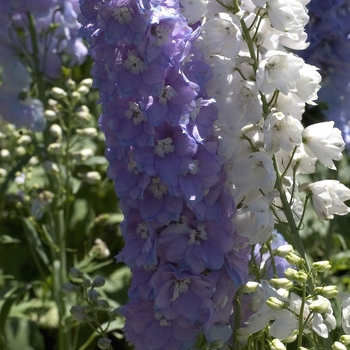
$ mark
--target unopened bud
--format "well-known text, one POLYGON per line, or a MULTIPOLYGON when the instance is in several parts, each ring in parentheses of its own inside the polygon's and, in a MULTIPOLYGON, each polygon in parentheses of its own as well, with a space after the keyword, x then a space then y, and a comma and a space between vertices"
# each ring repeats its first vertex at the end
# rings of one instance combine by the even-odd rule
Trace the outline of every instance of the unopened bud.
POLYGON ((350 335, 342 335, 340 338, 340 342, 345 345, 348 346, 346 345, 350 345, 350 335))
POLYGON ((9 160, 11 158, 11 154, 9 150, 7 149, 1 149, 0 154, 0 158, 4 160, 9 160))
POLYGON ((81 86, 85 86, 89 88, 92 86, 93 80, 94 79, 88 78, 84 79, 80 82, 79 86, 80 85, 81 86))
POLYGON ((80 162, 83 162, 95 155, 92 149, 82 149, 84 150, 72 152, 72 158, 80 162))
POLYGON ((81 95, 78 91, 74 91, 71 93, 71 97, 74 102, 80 101, 81 99, 81 95))
POLYGON ((286 304, 282 301, 275 297, 270 297, 266 302, 266 303, 271 309, 276 310, 281 310, 285 308, 286 306, 286 304))
POLYGON ((84 273, 80 270, 74 267, 71 267, 69 271, 69 275, 74 278, 82 278, 84 275, 84 273))
POLYGON ((89 88, 87 86, 83 85, 81 86, 77 89, 77 92, 83 96, 89 93, 89 88))
POLYGON ((276 279, 271 279, 270 282, 272 285, 278 288, 282 288, 288 290, 293 286, 293 283, 289 280, 286 278, 274 278, 276 279))
POLYGON ((277 248, 275 252, 276 252, 276 255, 281 257, 285 257, 288 253, 293 252, 293 246, 289 244, 285 244, 277 248))
POLYGON ((319 272, 323 272, 328 271, 332 267, 329 261, 327 260, 325 261, 321 261, 315 262, 312 264, 312 268, 319 272))
POLYGON ((111 340, 107 338, 100 338, 98 341, 97 345, 100 349, 104 350, 109 348, 111 344, 111 340))
POLYGON ((106 300, 100 299, 102 300, 98 300, 97 303, 97 308, 102 311, 104 311, 108 310, 109 306, 109 304, 106 300))
POLYGON ((72 90, 76 88, 76 84, 74 80, 72 79, 68 79, 67 83, 66 83, 68 88, 72 89, 72 90))
POLYGON ((91 288, 97 287, 97 288, 101 287, 105 285, 105 278, 101 276, 97 276, 93 281, 91 286, 93 287, 91 288))
POLYGON ((89 299, 94 302, 97 302, 98 298, 98 294, 96 290, 94 289, 90 289, 87 294, 89 299))
POLYGON ((31 143, 32 142, 32 138, 28 135, 23 135, 17 140, 17 144, 22 145, 27 145, 31 143))
POLYGON ((43 165, 45 172, 49 174, 50 175, 56 174, 60 172, 59 168, 58 168, 57 164, 51 161, 44 161, 43 165))
POLYGON ((85 288, 85 289, 90 287, 91 286, 91 282, 90 279, 85 278, 82 283, 83 288, 85 288))
POLYGON ((61 154, 62 146, 62 144, 57 142, 56 143, 52 143, 48 145, 47 150, 49 154, 53 155, 57 155, 61 154))
POLYGON ((21 157, 25 155, 27 152, 26 148, 22 146, 17 147, 15 148, 15 152, 14 152, 17 157, 21 157))
POLYGON ((295 265, 301 265, 305 263, 305 260, 296 254, 292 252, 289 252, 285 257, 285 258, 290 264, 295 265))
POLYGON ((336 341, 332 346, 332 350, 347 350, 346 346, 340 342, 336 341))
POLYGON ((298 271, 292 268, 287 268, 284 272, 285 277, 291 281, 293 281, 298 271))
POLYGON ((298 335, 298 331, 296 330, 294 330, 291 335, 287 338, 282 340, 284 344, 285 343, 293 343, 296 339, 298 335))
POLYGON ((74 291, 78 290, 79 287, 76 285, 72 283, 68 282, 62 284, 62 288, 63 292, 68 293, 74 292, 74 291))
POLYGON ((94 137, 98 136, 98 130, 96 128, 88 127, 90 128, 78 129, 77 128, 76 133, 83 136, 90 137, 94 137))
POLYGON ((52 124, 50 127, 49 131, 50 131, 51 136, 55 138, 60 139, 62 138, 62 127, 61 129, 60 125, 56 124, 52 124))
POLYGON ((277 338, 273 339, 270 343, 270 346, 271 350, 286 350, 286 349, 285 345, 278 339, 277 338))
POLYGON ((51 110, 45 110, 44 115, 47 120, 51 122, 56 120, 57 119, 57 115, 55 111, 51 110))
POLYGON ((93 185, 97 183, 101 180, 101 176, 99 172, 95 171, 91 171, 84 174, 82 174, 83 179, 88 183, 88 184, 93 185))
POLYGON ((7 171, 6 169, 0 168, 0 178, 2 178, 6 177, 8 172, 7 171))
POLYGON ((309 306, 309 310, 314 312, 323 314, 324 313, 328 310, 329 306, 327 302, 326 301, 321 299, 317 299, 317 300, 312 301, 309 306))
POLYGON ((63 98, 67 97, 67 93, 62 89, 58 87, 53 87, 51 90, 52 96, 57 99, 63 99, 63 98))
POLYGON ((75 113, 75 115, 79 121, 84 122, 89 122, 91 120, 92 116, 89 111, 88 107, 84 105, 83 105, 77 109, 75 113))
POLYGON ((72 316, 76 321, 81 322, 85 321, 86 317, 86 315, 85 308, 81 306, 74 306, 70 309, 70 314, 71 312, 72 316))
POLYGON ((339 293, 337 287, 334 285, 330 285, 332 286, 316 287, 315 289, 315 293, 319 294, 327 298, 328 299, 332 298, 338 295, 339 293))
POLYGON ((297 272, 294 277, 294 280, 299 283, 305 283, 307 281, 308 277, 308 275, 303 271, 297 271, 297 272))
POLYGON ((252 281, 249 281, 245 284, 247 285, 242 286, 241 289, 243 293, 251 293, 255 292, 258 288, 259 284, 256 282, 252 281))

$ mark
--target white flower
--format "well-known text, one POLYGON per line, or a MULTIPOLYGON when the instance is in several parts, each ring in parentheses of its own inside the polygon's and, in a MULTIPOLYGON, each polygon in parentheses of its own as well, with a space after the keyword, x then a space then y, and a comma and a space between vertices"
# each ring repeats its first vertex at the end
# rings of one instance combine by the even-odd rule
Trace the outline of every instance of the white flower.
POLYGON ((299 71, 300 77, 296 82, 297 89, 295 93, 301 100, 312 105, 316 105, 313 101, 317 99, 317 93, 321 86, 319 84, 322 78, 320 74, 317 72, 318 68, 309 64, 305 64, 299 71))
POLYGON ((190 26, 200 20, 209 2, 209 0, 198 0, 194 1, 188 0, 180 0, 181 10, 182 15, 186 18, 190 26))
POLYGON ((345 293, 340 293, 339 296, 340 301, 341 299, 342 317, 342 326, 343 330, 346 335, 350 335, 350 295, 345 293))
MULTIPOLYGON (((336 328, 336 320, 333 314, 333 311, 329 300, 321 296, 318 296, 317 299, 328 306, 324 308, 327 310, 323 313, 314 312, 310 318, 309 316, 311 311, 309 307, 311 303, 310 301, 307 301, 304 306, 303 315, 303 321, 309 320, 304 329, 304 333, 309 333, 313 331, 318 335, 323 338, 328 338, 329 332, 336 328)), ((301 305, 301 297, 291 292, 290 297, 290 304, 289 309, 298 315, 300 315, 301 305)))
POLYGON ((303 128, 302 124, 295 118, 288 114, 283 113, 274 109, 267 117, 265 121, 263 130, 265 138, 264 137, 265 148, 269 151, 276 151, 280 148, 288 152, 292 152, 294 147, 299 145, 303 141, 301 136, 303 128))
POLYGON ((263 152, 255 152, 242 159, 235 162, 232 167, 233 173, 233 194, 236 204, 240 203, 244 197, 248 197, 252 191, 258 193, 260 188, 265 193, 269 193, 273 190, 276 180, 276 175, 270 154, 263 152))
POLYGON ((305 149, 305 152, 312 157, 317 157, 322 164, 331 169, 336 170, 336 168, 332 160, 340 160, 342 157, 342 152, 345 148, 345 144, 343 139, 341 135, 341 131, 337 128, 333 128, 334 122, 330 121, 328 122, 324 122, 311 125, 304 129, 302 136, 305 149))
POLYGON ((276 50, 269 50, 263 57, 263 58, 260 62, 256 75, 256 79, 259 89, 265 94, 273 93, 277 88, 282 94, 287 95, 292 90, 296 89, 296 82, 300 77, 299 70, 304 66, 304 61, 300 58, 290 53, 276 50))
POLYGON ((207 21, 202 28, 202 34, 205 44, 211 52, 213 54, 217 54, 232 58, 238 55, 242 44, 242 36, 241 27, 239 19, 236 15, 231 15, 227 13, 218 13, 212 18, 207 21))
POLYGON ((301 191, 305 188, 311 192, 312 196, 312 200, 315 211, 318 217, 322 220, 326 220, 333 219, 334 214, 339 215, 345 215, 350 212, 350 208, 345 205, 343 202, 350 199, 350 190, 344 185, 335 180, 323 180, 307 185, 301 186, 301 191))
POLYGON ((247 204, 245 204, 239 209, 234 217, 234 222, 236 226, 236 232, 240 235, 249 238, 249 244, 253 245, 257 243, 263 243, 267 241, 271 236, 274 228, 274 216, 271 208, 273 197, 271 196, 264 196, 260 198, 255 200, 254 200, 247 204))
POLYGON ((252 334, 261 330, 272 321, 274 321, 269 330, 270 335, 279 339, 285 339, 292 335, 292 334, 298 327, 298 321, 294 314, 287 309, 279 310, 272 310, 265 302, 271 297, 275 297, 284 302, 289 304, 289 300, 280 295, 284 290, 277 291, 266 281, 262 280, 256 293, 254 293, 252 302, 253 304, 253 310, 257 311, 246 321, 246 327, 240 329, 240 334, 252 334))

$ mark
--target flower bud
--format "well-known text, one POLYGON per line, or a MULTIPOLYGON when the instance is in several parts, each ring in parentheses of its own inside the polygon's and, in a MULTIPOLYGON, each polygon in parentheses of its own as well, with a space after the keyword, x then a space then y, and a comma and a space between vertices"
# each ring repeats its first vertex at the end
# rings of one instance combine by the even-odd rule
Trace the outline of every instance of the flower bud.
POLYGON ((62 284, 62 288, 63 292, 68 293, 70 293, 76 291, 78 288, 78 286, 72 283, 68 282, 62 284))
POLYGON ((101 299, 103 300, 98 300, 97 302, 97 306, 98 310, 104 311, 108 310, 109 306, 109 303, 105 300, 101 299))
POLYGON ((74 89, 76 88, 76 84, 74 80, 72 79, 68 79, 67 83, 66 84, 68 88, 73 90, 74 89))
POLYGON ((345 345, 348 346, 346 345, 350 345, 350 335, 342 335, 340 338, 340 342, 345 345))
POLYGON ((56 143, 52 143, 48 145, 47 150, 49 154, 53 155, 57 155, 61 154, 62 146, 62 144, 57 142, 56 143))
POLYGON ((85 123, 90 121, 92 117, 87 106, 83 105, 77 109, 75 113, 76 118, 77 116, 78 121, 85 123))
POLYGON ((305 283, 307 281, 308 277, 308 275, 303 271, 297 271, 297 272, 294 277, 294 280, 299 283, 305 283))
POLYGON ((285 308, 286 304, 277 298, 275 297, 270 297, 266 302, 266 303, 271 309, 276 310, 281 310, 285 308))
POLYGON ((270 282, 272 285, 278 288, 282 288, 288 290, 293 286, 293 283, 289 280, 286 278, 274 278, 276 279, 271 279, 270 282))
POLYGON ((315 288, 314 292, 323 296, 328 299, 332 298, 338 295, 338 292, 339 294, 337 287, 334 285, 330 285, 332 286, 317 287, 315 288))
POLYGON ((250 335, 249 333, 248 335, 244 328, 239 328, 235 333, 235 339, 240 342, 246 342, 248 339, 250 335))
POLYGON ((98 298, 98 294, 96 290, 92 289, 89 289, 87 293, 88 297, 91 300, 89 301, 96 302, 97 302, 98 298))
POLYGON ((242 286, 241 289, 243 293, 251 293, 255 292, 258 288, 259 284, 256 282, 252 281, 248 281, 245 286, 242 286))
POLYGON ((0 178, 2 178, 6 177, 8 172, 7 171, 6 169, 0 168, 0 178))
POLYGON ((82 149, 84 150, 72 152, 72 158, 80 162, 83 162, 95 155, 92 149, 82 149))
POLYGON ((73 306, 70 310, 70 312, 72 316, 76 321, 81 322, 85 321, 86 317, 86 315, 85 308, 81 306, 73 306))
POLYGON ((293 265, 301 265, 305 263, 305 260, 299 256, 292 252, 289 252, 285 257, 286 261, 293 265))
POLYGON ((25 155, 27 152, 26 148, 22 146, 17 147, 15 148, 15 152, 14 152, 17 157, 21 157, 25 155))
POLYGON ((271 350, 286 350, 286 347, 284 345, 279 339, 276 338, 274 339, 270 342, 270 346, 271 350))
POLYGON ((94 79, 88 78, 84 79, 80 82, 79 86, 80 85, 81 86, 85 86, 89 88, 92 86, 93 80, 94 79))
POLYGON ((59 168, 58 168, 57 164, 51 161, 44 161, 43 165, 45 172, 49 174, 50 175, 56 174, 60 172, 59 168))
POLYGON ((3 160, 9 160, 11 158, 11 154, 8 149, 1 149, 0 154, 0 158, 3 160))
POLYGON ((330 268, 331 270, 331 265, 329 261, 327 260, 325 261, 321 261, 315 262, 312 264, 312 268, 319 272, 324 272, 329 270, 330 268))
POLYGON ((62 89, 58 87, 53 87, 51 90, 52 95, 54 98, 60 100, 58 99, 62 99, 66 97, 67 97, 67 93, 62 89))
POLYGON ((77 128, 76 133, 83 136, 90 137, 94 137, 98 136, 98 130, 96 128, 88 127, 90 128, 78 129, 77 128))
POLYGON ((32 142, 32 138, 28 135, 23 135, 17 140, 17 144, 22 145, 27 145, 31 143, 32 142))
POLYGON ((105 285, 105 278, 101 276, 97 276, 93 281, 91 286, 93 287, 91 288, 97 287, 97 288, 101 287, 105 285))
POLYGON ((55 111, 51 110, 45 110, 44 115, 46 119, 47 120, 51 122, 56 120, 57 119, 57 115, 55 111))
POLYGON ((295 275, 296 275, 298 271, 292 268, 287 268, 284 272, 285 277, 291 281, 293 281, 295 279, 295 275))
POLYGON ((77 92, 83 96, 89 93, 89 88, 87 86, 83 85, 81 86, 77 89, 77 92))
POLYGON ((74 102, 77 102, 81 100, 81 95, 78 91, 74 91, 71 93, 71 97, 74 102))
POLYGON ((85 174, 81 174, 81 175, 86 182, 91 185, 93 185, 97 183, 101 180, 101 176, 99 172, 95 171, 90 171, 85 174))
POLYGON ((71 267, 69 271, 69 275, 74 278, 82 278, 84 274, 82 271, 74 267, 71 267))
POLYGON ((57 139, 61 139, 62 137, 62 127, 61 129, 60 125, 56 124, 52 124, 50 127, 49 131, 50 131, 51 136, 57 139))
POLYGON ((281 257, 285 257, 288 253, 293 252, 294 249, 292 245, 288 244, 284 244, 286 245, 282 245, 275 250, 276 255, 281 257))
POLYGON ((336 341, 332 346, 332 350, 347 350, 346 346, 340 342, 336 341))
POLYGON ((326 301, 321 299, 317 299, 317 300, 312 301, 309 306, 309 310, 314 312, 323 314, 324 313, 328 310, 329 306, 327 302, 326 301))
POLYGON ((284 344, 285 343, 293 343, 296 339, 298 334, 298 330, 294 330, 291 335, 287 338, 282 340, 284 344))
POLYGON ((82 283, 83 288, 89 288, 91 286, 91 282, 90 279, 85 278, 82 283))
POLYGON ((100 338, 98 341, 97 345, 100 349, 104 350, 109 348, 111 344, 111 340, 107 338, 100 338))

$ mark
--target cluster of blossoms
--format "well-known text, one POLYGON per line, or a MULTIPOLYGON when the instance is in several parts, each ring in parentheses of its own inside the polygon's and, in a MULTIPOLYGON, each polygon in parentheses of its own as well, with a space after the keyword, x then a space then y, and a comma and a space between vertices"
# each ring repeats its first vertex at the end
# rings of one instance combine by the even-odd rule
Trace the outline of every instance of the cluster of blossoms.
POLYGON ((344 201, 350 199, 350 190, 337 181, 327 180, 299 185, 296 175, 314 173, 316 161, 331 169, 335 169, 334 160, 340 160, 345 144, 334 122, 320 123, 304 128, 301 122, 306 103, 314 106, 321 79, 318 69, 289 51, 306 49, 307 0, 186 1, 81 0, 80 33, 89 42, 95 63, 92 69, 95 87, 99 89, 103 112, 99 123, 106 137, 106 155, 110 163, 108 174, 115 182, 115 190, 125 217, 121 227, 126 243, 117 259, 127 264, 134 274, 129 294, 130 301, 120 310, 126 318, 125 332, 127 339, 140 349, 187 349, 192 347, 198 335, 203 332, 207 341, 219 348, 232 341, 233 315, 233 297, 238 287, 247 277, 247 251, 253 251, 251 259, 255 259, 257 254, 248 245, 270 245, 270 253, 254 263, 259 266, 273 265, 272 276, 267 273, 259 276, 259 305, 253 305, 254 312, 239 335, 249 335, 271 324, 269 337, 278 345, 281 341, 313 330, 325 339, 334 325, 331 305, 318 289, 306 285, 315 282, 305 260, 299 257, 284 240, 273 237, 275 223, 287 222, 295 245, 300 249, 299 231, 308 200, 312 200, 316 213, 322 221, 350 212, 344 201), (275 280, 276 287, 282 283, 289 289, 300 286, 311 293, 304 311, 297 310, 298 296, 292 293, 281 294, 265 279, 281 275, 284 269, 292 269, 288 281, 275 280), (271 322, 279 317, 274 311, 264 314, 270 297, 285 303, 278 310, 292 315, 283 334, 274 331, 271 322), (304 204, 297 195, 298 190, 306 192, 304 204), (308 312, 305 323, 296 322, 298 311, 301 319, 308 312), (277 271, 275 260, 280 263, 281 271, 277 271), (280 245, 288 250, 284 257, 280 245))
POLYGON ((100 118, 100 126, 106 137, 106 155, 110 163, 107 173, 115 182, 115 190, 125 217, 121 227, 125 240, 125 247, 116 259, 131 267, 133 278, 129 293, 130 300, 120 311, 127 318, 124 330, 127 339, 140 349, 189 349, 194 343, 202 331, 208 342, 226 342, 233 334, 229 323, 233 313, 233 298, 239 286, 246 282, 248 265, 248 248, 244 237, 236 235, 232 220, 235 210, 232 197, 224 186, 225 178, 222 159, 218 154, 218 139, 214 134, 213 124, 218 116, 214 101, 205 89, 212 75, 210 67, 203 60, 203 53, 195 47, 201 30, 198 21, 188 21, 181 11, 178 1, 157 1, 81 0, 81 14, 78 19, 83 24, 79 34, 86 38, 91 48, 91 55, 95 62, 91 72, 94 79, 94 86, 99 89, 103 112, 100 118))
POLYGON ((350 105, 349 101, 350 93, 350 27, 349 23, 350 13, 350 2, 347 0, 313 0, 308 5, 310 20, 306 28, 310 45, 305 51, 299 53, 306 61, 319 67, 322 77, 322 88, 319 93, 319 102, 326 102, 328 106, 324 112, 328 120, 334 120, 336 124, 342 131, 345 142, 349 147, 350 143, 350 116, 349 109, 350 105))
POLYGON ((38 85, 38 90, 42 89, 39 82, 43 79, 50 81, 60 78, 62 65, 71 66, 82 64, 87 54, 87 49, 81 39, 77 37, 79 4, 77 0, 29 0, 23 1, 3 0, 0 5, 0 17, 1 21, 0 40, 1 51, 0 58, 0 64, 2 68, 2 84, 0 88, 0 118, 20 127, 24 126, 36 131, 41 131, 45 128, 44 109, 43 103, 40 99, 34 98, 31 90, 33 81, 38 85))

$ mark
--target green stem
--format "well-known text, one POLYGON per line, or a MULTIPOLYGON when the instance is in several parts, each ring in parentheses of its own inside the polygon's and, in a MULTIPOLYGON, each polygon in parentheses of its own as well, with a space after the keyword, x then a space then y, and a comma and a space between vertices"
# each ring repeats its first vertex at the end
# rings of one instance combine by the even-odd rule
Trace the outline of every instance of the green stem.
POLYGON ((303 329, 304 325, 303 318, 304 308, 306 300, 306 284, 304 283, 303 282, 302 287, 301 306, 300 306, 298 330, 298 344, 297 349, 301 349, 300 348, 302 345, 303 333, 303 329))

